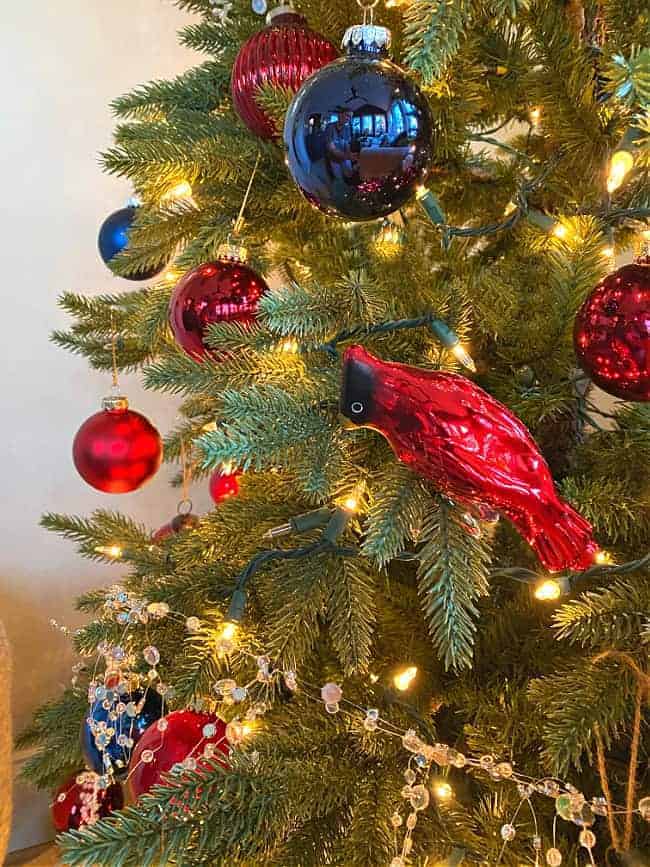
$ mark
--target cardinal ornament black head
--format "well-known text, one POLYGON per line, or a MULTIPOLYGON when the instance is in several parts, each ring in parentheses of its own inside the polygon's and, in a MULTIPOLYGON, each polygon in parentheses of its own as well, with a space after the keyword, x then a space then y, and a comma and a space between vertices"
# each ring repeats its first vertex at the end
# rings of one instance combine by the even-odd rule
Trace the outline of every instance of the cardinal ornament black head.
POLYGON ((285 120, 284 135, 288 166, 295 182, 308 200, 326 213, 350 221, 367 221, 383 217, 403 206, 427 176, 432 158, 432 120, 427 101, 416 86, 400 68, 386 58, 391 33, 384 27, 357 25, 348 29, 342 41, 348 55, 327 65, 306 80, 292 101, 285 120))
POLYGON ((387 439, 398 458, 419 474, 431 480, 439 491, 458 503, 484 510, 499 512, 508 517, 551 572, 569 569, 582 570, 591 567, 597 549, 590 524, 557 494, 550 471, 529 431, 515 415, 472 381, 457 374, 417 368, 376 358, 360 346, 351 346, 345 352, 340 406, 342 414, 353 424, 373 428, 387 439))

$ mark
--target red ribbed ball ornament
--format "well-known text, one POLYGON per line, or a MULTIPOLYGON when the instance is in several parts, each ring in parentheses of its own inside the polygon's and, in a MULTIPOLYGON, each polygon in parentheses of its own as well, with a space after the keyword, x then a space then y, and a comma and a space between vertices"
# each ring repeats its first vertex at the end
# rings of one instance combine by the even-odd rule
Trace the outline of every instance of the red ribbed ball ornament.
POLYGON ((109 815, 112 811, 122 809, 124 802, 121 784, 115 783, 102 790, 97 784, 98 775, 90 771, 81 771, 72 776, 57 790, 51 807, 53 824, 58 833, 81 829, 109 815))
POLYGON ((274 122, 257 102, 258 89, 266 84, 288 89, 295 93, 310 75, 339 56, 335 46, 322 36, 309 28, 305 18, 297 13, 289 6, 279 6, 269 14, 267 26, 252 36, 242 45, 234 63, 231 79, 231 90, 234 107, 240 117, 252 132, 262 139, 270 140, 278 137, 278 131, 274 122))
POLYGON ((574 347, 581 367, 599 387, 611 395, 625 400, 640 402, 650 401, 650 256, 621 268, 601 281, 590 294, 576 316, 574 332, 574 347))
POLYGON ((208 326, 217 323, 236 322, 249 327, 255 320, 261 296, 268 290, 266 281, 239 258, 221 258, 215 261, 203 264, 186 274, 176 286, 170 300, 169 320, 176 341, 187 354, 200 361, 211 351, 204 341, 208 326))
POLYGON ((196 770, 213 760, 225 767, 230 747, 226 735, 226 723, 214 714, 184 710, 173 712, 150 725, 138 742, 130 760, 127 786, 134 800, 161 782, 161 776, 170 772, 174 766, 184 764, 187 769, 196 770))
POLYGON ((155 475, 162 461, 163 447, 159 432, 143 415, 128 408, 128 401, 124 396, 105 398, 102 410, 88 418, 79 429, 73 442, 73 461, 78 472, 89 485, 105 493, 117 494, 126 493, 137 489, 155 475))

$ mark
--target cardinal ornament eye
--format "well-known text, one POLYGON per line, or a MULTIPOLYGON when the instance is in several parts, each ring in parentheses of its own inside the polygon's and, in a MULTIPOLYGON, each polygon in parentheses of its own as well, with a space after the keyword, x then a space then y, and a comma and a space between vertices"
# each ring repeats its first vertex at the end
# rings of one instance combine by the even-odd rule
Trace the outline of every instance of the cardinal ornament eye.
POLYGON ((363 403, 356 401, 351 404, 350 410, 351 408, 352 413, 357 415, 363 412, 364 408, 363 403))

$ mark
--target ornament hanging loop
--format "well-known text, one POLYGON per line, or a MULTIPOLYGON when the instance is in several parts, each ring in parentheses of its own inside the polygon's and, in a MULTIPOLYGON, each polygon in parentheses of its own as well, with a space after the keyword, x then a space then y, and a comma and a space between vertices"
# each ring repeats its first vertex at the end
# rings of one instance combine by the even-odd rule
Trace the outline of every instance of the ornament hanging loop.
POLYGON ((111 307, 110 318, 111 342, 112 385, 111 390, 114 396, 119 393, 117 357, 117 332, 115 322, 115 311, 111 307))
POLYGON ((373 25, 374 21, 374 10, 380 0, 370 0, 370 3, 365 0, 357 0, 357 5, 363 10, 363 25, 373 25))
POLYGON ((233 236, 238 235, 243 227, 244 223, 243 215, 248 201, 252 186, 260 161, 260 153, 258 152, 256 159, 244 196, 238 215, 234 222, 231 234, 233 236))

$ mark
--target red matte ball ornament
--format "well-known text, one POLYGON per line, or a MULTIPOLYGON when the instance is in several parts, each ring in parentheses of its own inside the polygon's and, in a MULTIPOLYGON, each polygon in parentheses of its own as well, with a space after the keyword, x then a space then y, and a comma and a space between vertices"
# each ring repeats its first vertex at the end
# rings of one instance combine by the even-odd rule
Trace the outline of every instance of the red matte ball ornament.
POLYGON ((267 26, 249 38, 240 49, 232 69, 231 86, 233 104, 239 116, 253 133, 263 139, 269 140, 277 137, 278 133, 275 123, 257 101, 259 88, 266 84, 296 92, 304 81, 313 73, 336 58, 338 53, 335 47, 326 39, 309 28, 304 17, 298 14, 289 6, 283 5, 269 13, 267 26))
POLYGON ((225 500, 238 494, 239 490, 239 486, 238 477, 242 474, 237 471, 230 473, 218 468, 212 474, 209 481, 209 491, 214 503, 218 505, 225 500))
POLYGON ((98 775, 89 771, 79 771, 57 790, 51 807, 53 823, 57 832, 61 833, 82 828, 110 815, 111 811, 122 809, 124 802, 122 787, 116 782, 104 789, 97 787, 98 775))
POLYGON ((424 369, 379 360, 360 346, 350 346, 344 354, 341 412, 355 425, 369 427, 384 435, 400 460, 407 464, 417 473, 431 480, 444 495, 467 506, 478 506, 503 513, 532 547, 545 567, 551 571, 582 570, 592 566, 597 549, 590 524, 557 494, 550 471, 529 431, 513 413, 470 380, 457 374, 424 369))
POLYGON ((73 443, 73 461, 78 472, 89 485, 106 493, 117 494, 126 493, 137 489, 155 475, 162 461, 163 447, 159 432, 143 415, 128 408, 128 400, 122 396, 106 398, 103 402, 103 409, 86 420, 78 430, 73 443))
POLYGON ((170 772, 175 765, 184 763, 189 758, 193 758, 199 768, 212 757, 223 766, 228 766, 225 758, 229 752, 229 744, 226 738, 226 723, 213 714, 185 710, 173 712, 149 726, 136 745, 130 761, 127 783, 131 797, 137 798, 161 782, 161 776, 170 772))
POLYGON ((601 281, 590 294, 576 316, 574 331, 574 346, 579 363, 595 384, 611 395, 625 400, 642 402, 650 401, 650 256, 623 267, 601 281))
POLYGON ((199 361, 211 351, 204 341, 207 326, 218 323, 235 322, 247 326, 252 325, 256 318, 261 297, 268 289, 266 282, 240 258, 223 258, 205 263, 185 275, 176 286, 170 300, 169 315, 170 324, 176 341, 186 353, 199 361))

